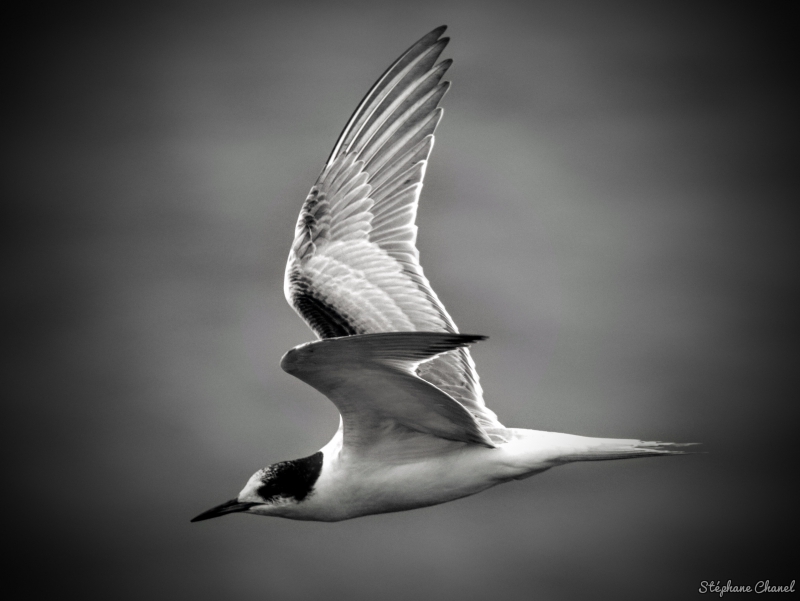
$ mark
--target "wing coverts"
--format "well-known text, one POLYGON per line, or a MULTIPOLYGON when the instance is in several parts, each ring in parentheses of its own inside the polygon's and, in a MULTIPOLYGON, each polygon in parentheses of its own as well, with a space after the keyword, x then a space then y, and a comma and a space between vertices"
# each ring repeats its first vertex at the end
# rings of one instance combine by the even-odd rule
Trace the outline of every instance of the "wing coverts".
POLYGON ((314 387, 333 401, 342 415, 345 441, 348 448, 361 449, 385 442, 386 434, 397 424, 411 430, 454 441, 474 443, 493 448, 493 442, 471 413, 452 397, 416 375, 415 370, 420 364, 444 353, 485 338, 481 336, 432 332, 392 332, 331 338, 298 346, 284 355, 281 365, 284 370, 314 387))

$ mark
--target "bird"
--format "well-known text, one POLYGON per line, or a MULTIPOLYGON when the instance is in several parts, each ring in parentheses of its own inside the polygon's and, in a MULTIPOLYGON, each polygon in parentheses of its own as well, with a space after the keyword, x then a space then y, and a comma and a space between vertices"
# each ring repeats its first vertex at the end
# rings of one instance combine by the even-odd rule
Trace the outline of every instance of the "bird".
POLYGON ((444 111, 439 104, 450 84, 442 79, 453 60, 438 60, 449 40, 443 26, 432 30, 409 48, 378 78, 347 122, 303 204, 285 270, 284 291, 288 302, 319 338, 287 351, 281 361, 282 369, 318 390, 334 403, 340 414, 339 427, 332 439, 320 451, 303 458, 276 463, 256 471, 236 497, 194 517, 192 523, 235 513, 329 522, 436 505, 481 492, 496 485, 525 478, 571 462, 686 454, 679 447, 689 444, 592 437, 504 426, 486 403, 469 347, 486 337, 461 333, 423 273, 416 244, 416 213, 435 131, 444 111))

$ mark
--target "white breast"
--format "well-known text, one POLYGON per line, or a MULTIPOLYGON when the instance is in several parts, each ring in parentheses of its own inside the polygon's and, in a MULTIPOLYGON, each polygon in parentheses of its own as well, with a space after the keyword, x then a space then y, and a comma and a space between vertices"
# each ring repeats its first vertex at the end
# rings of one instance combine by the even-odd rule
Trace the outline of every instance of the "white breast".
POLYGON ((290 518, 335 521, 372 514, 406 510, 438 504, 474 494, 515 477, 503 463, 504 453, 502 449, 490 449, 476 445, 457 443, 420 435, 418 442, 424 446, 408 445, 409 452, 404 458, 393 450, 390 462, 378 447, 369 456, 358 456, 342 452, 340 431, 329 444, 322 449, 324 457, 322 470, 311 495, 295 507, 290 518))

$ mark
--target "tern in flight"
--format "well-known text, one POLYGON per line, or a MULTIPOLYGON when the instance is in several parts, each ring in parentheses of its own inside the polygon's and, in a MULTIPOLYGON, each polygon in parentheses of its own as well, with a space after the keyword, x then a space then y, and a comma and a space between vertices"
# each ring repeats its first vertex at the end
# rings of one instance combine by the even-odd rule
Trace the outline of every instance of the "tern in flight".
POLYGON ((304 520, 333 521, 435 505, 470 495, 505 482, 522 479, 566 463, 681 454, 674 444, 625 439, 596 438, 503 426, 486 404, 468 345, 485 337, 461 334, 424 275, 418 259, 415 218, 425 171, 443 109, 437 106, 450 85, 441 81, 452 60, 437 61, 448 41, 441 26, 427 34, 400 56, 374 84, 348 121, 302 207, 286 267, 284 290, 289 303, 321 339, 287 351, 280 367, 329 397, 341 414, 339 430, 325 447, 309 457, 273 464, 254 473, 238 496, 193 518, 200 521, 236 512, 304 520))

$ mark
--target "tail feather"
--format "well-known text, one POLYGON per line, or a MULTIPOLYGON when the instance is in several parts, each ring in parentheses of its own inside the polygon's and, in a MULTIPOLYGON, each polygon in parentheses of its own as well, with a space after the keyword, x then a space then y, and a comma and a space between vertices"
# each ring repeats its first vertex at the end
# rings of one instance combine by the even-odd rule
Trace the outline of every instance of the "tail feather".
POLYGON ((680 448, 693 446, 701 443, 677 443, 654 441, 644 441, 633 439, 608 439, 590 438, 588 443, 575 450, 565 458, 568 462, 577 461, 589 461, 623 459, 642 457, 647 457, 690 454, 700 451, 682 450, 680 448))

